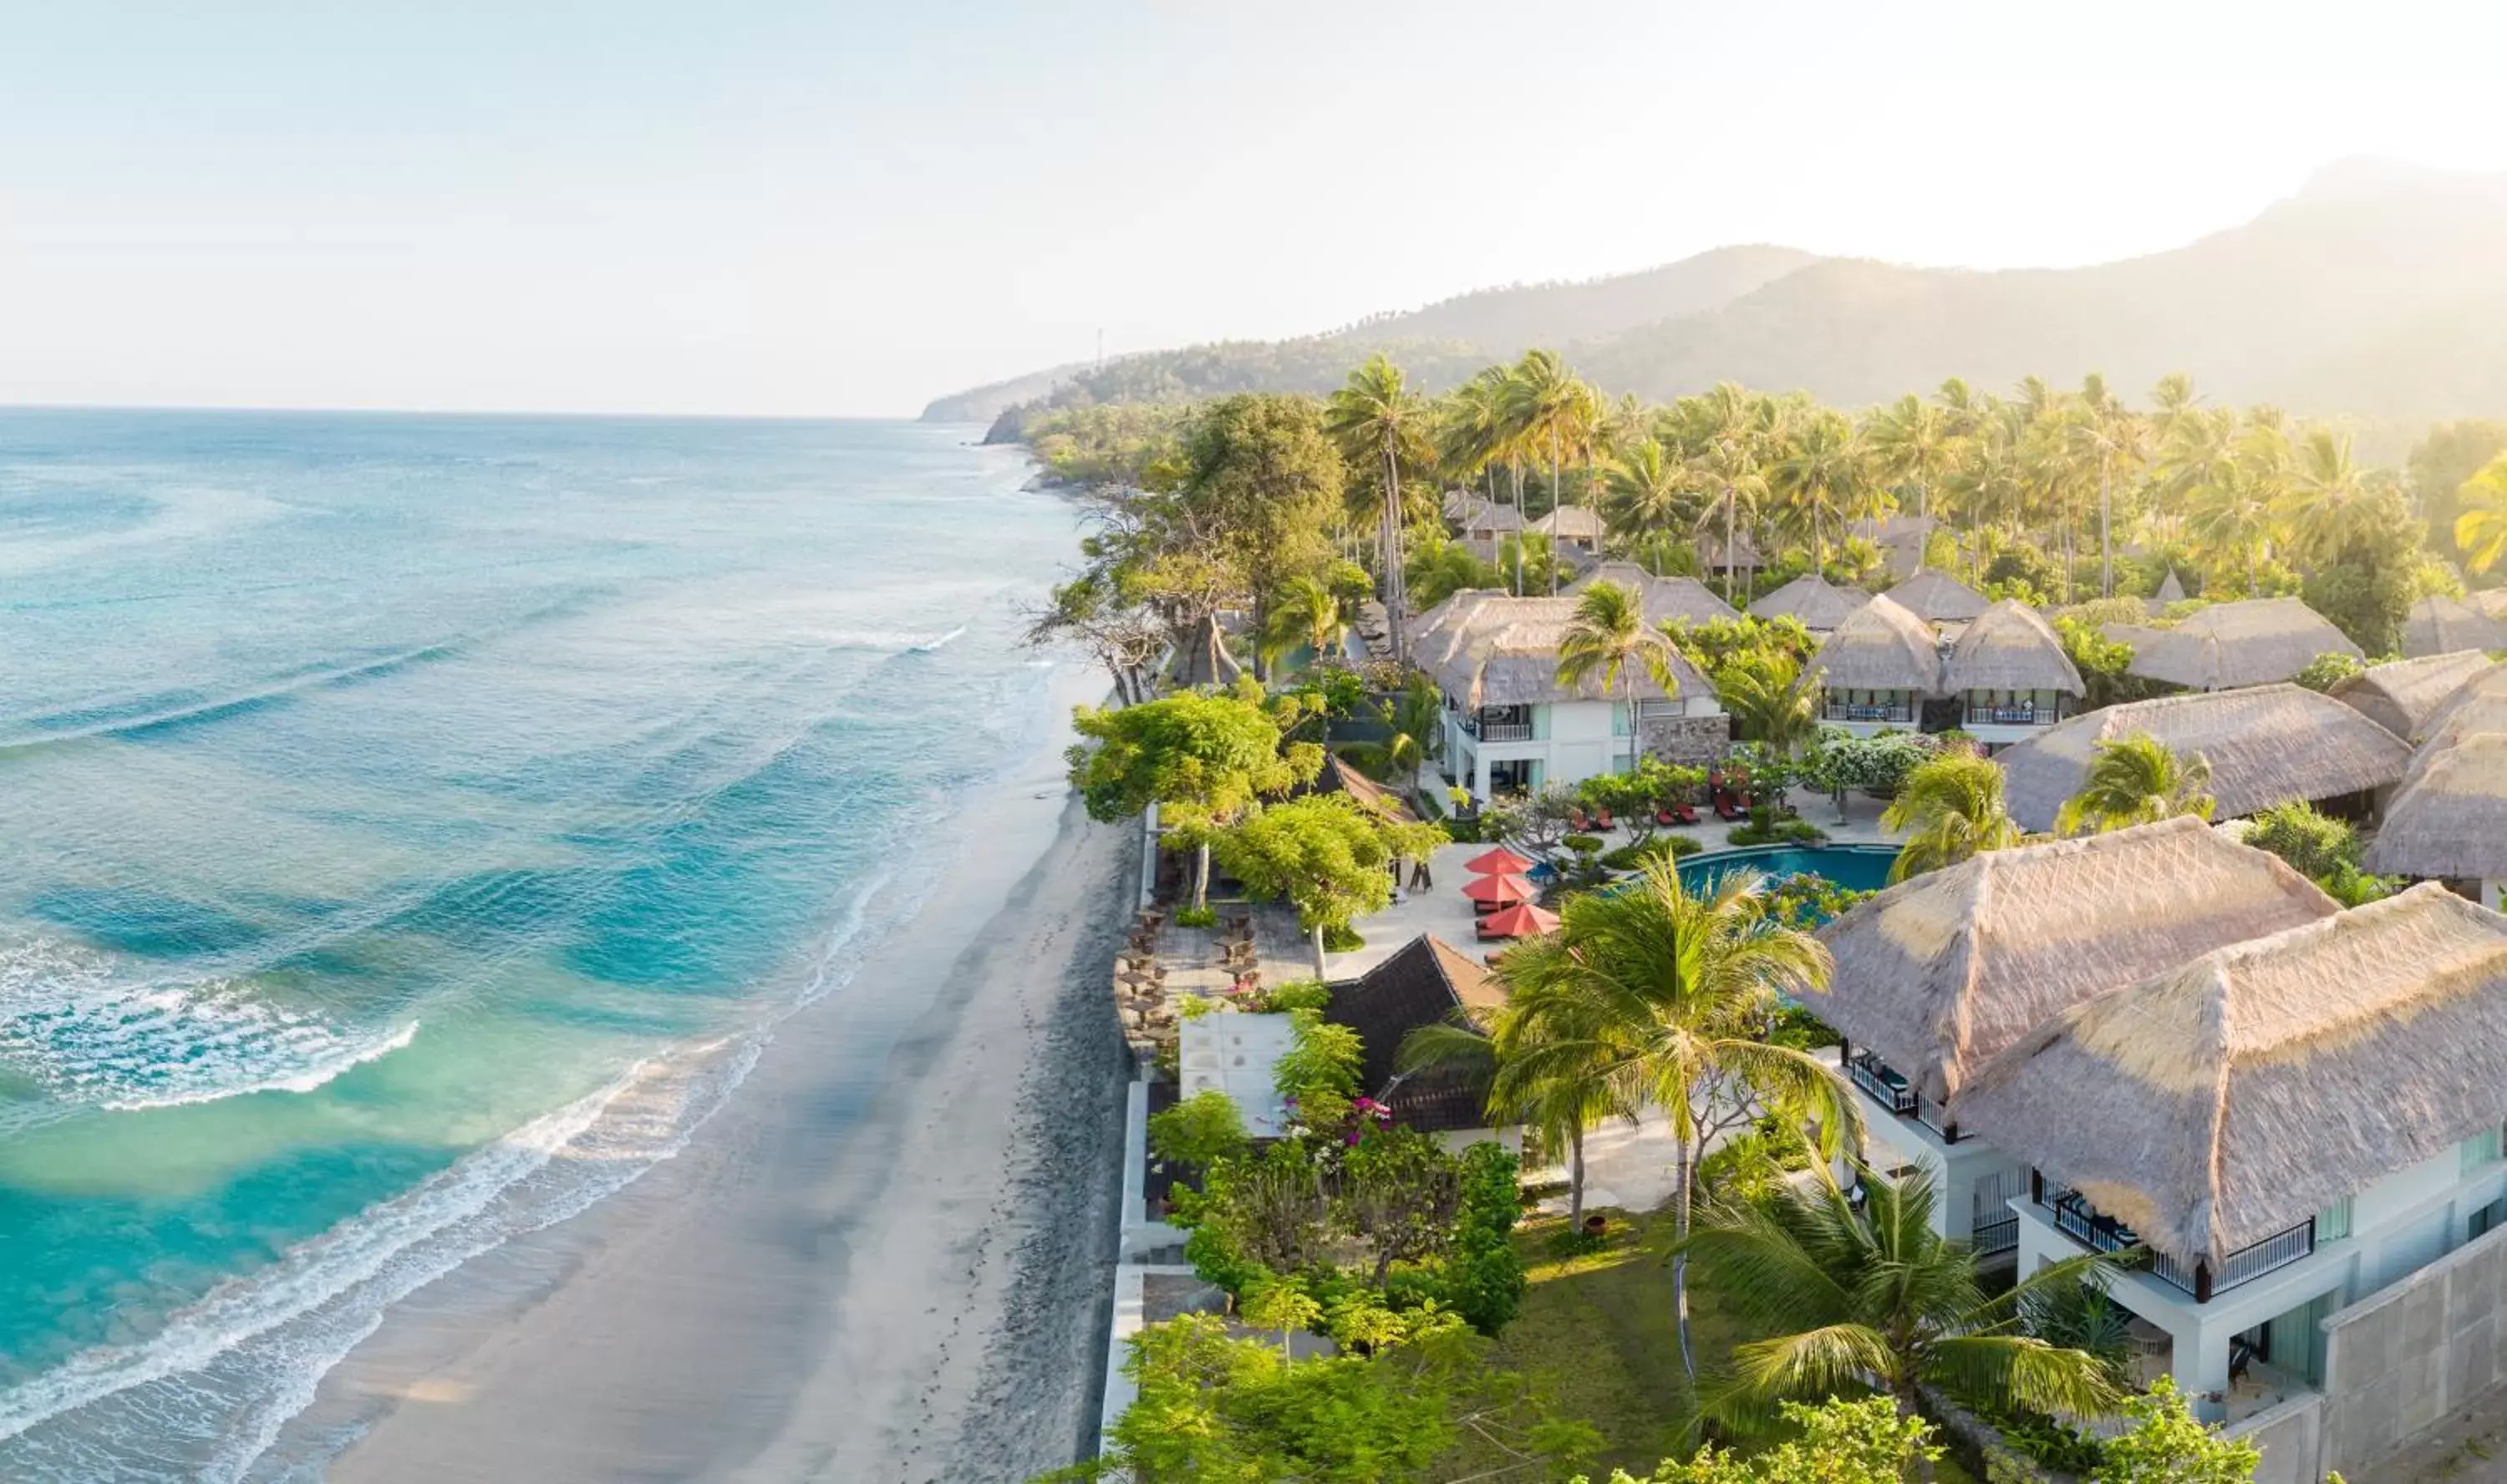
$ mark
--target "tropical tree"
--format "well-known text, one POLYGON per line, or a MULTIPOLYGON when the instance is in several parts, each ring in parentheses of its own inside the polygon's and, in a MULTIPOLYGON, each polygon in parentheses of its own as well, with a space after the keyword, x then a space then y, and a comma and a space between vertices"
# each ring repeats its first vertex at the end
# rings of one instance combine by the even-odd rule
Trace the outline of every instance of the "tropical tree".
POLYGON ((2098 742, 2081 789, 2062 805, 2056 819, 2057 832, 2066 835, 2102 833, 2184 814, 2209 819, 2216 803, 2204 790, 2210 776, 2208 760, 2198 754, 2180 756, 2145 732, 2126 737, 2098 742))
POLYGON ((2099 534, 2101 564, 2100 597, 2113 596, 2112 531, 2112 490, 2119 477, 2136 473, 2146 453, 2144 423, 2112 394, 2101 376, 2093 374, 2086 378, 2081 395, 2070 406, 2066 426, 2070 443, 2084 467, 2095 469, 2099 492, 2099 534))
POLYGON ((1698 474, 1666 450, 1662 442, 1648 437, 1625 446, 1604 471, 1603 491, 1606 513, 1613 525, 1636 538, 1689 528, 1693 524, 1699 509, 1698 474))
POLYGON ((2458 489, 2459 510, 2452 531, 2456 545, 2464 555, 2467 569, 2475 573, 2488 572, 2507 552, 2507 453, 2489 461, 2458 489))
POLYGON ((1275 671, 1283 658, 1301 647, 1309 649, 1317 663, 1335 656, 1350 626, 1338 595, 1320 577, 1301 573, 1287 580, 1272 600, 1260 641, 1260 654, 1275 671))
POLYGON ((1713 681, 1722 706, 1736 720, 1743 740, 1762 742, 1779 755, 1791 755, 1815 734, 1820 723, 1820 687, 1804 674, 1800 663, 1775 650, 1740 654, 1714 672, 1713 681))
POLYGON ((1402 534, 1405 522, 1400 493, 1399 467, 1404 454, 1424 448, 1426 416, 1417 399, 1406 390, 1401 371, 1380 352, 1350 373, 1345 384, 1331 395, 1326 407, 1325 428, 1352 457, 1379 459, 1383 490, 1379 536, 1381 590, 1395 660, 1406 659, 1404 572, 1402 534))
POLYGON ((1891 867, 1889 880, 1896 882, 1952 865, 1983 852, 2018 845, 2024 833, 2008 814, 2005 799, 2005 774, 1999 765, 1974 752, 1962 749, 1944 753, 1909 773, 1881 819, 1886 828, 1909 832, 1891 867))
POLYGON ((2306 429, 2295 449, 2286 489, 2282 491, 2283 516, 2299 555, 2312 561, 2329 562, 2359 538, 2369 534, 2385 519, 2383 494, 2397 488, 2388 473, 2364 468, 2353 461, 2351 440, 2324 428, 2306 429))
POLYGON ((1668 1460, 1643 1481, 1616 1468, 1608 1484, 1902 1484, 1911 1471, 1931 1465, 1944 1450, 1929 1442, 1931 1428, 1922 1418, 1901 1416, 1892 1399, 1831 1397, 1815 1407, 1788 1401, 1779 1405, 1781 1420, 1798 1434, 1748 1455, 1707 1446, 1688 1461, 1668 1460))
POLYGON ((2098 1416, 2120 1401, 2102 1362, 2083 1352, 2058 1348, 2020 1332, 2019 1310, 2034 1291, 2076 1283, 2102 1260, 2093 1253, 2048 1265, 1997 1297, 1986 1297, 1966 1243, 1940 1236, 1932 1226, 1936 1193, 1927 1176, 1896 1180, 1866 1171, 1860 1211, 1835 1187, 1775 1186, 1737 1206, 1720 1209, 1681 1246, 1731 1313, 1769 1337, 1737 1346, 1730 1370, 1702 1397, 1705 1415, 1738 1423, 1760 1422, 1782 1399, 1818 1399, 1875 1383, 1908 1418, 1920 1415, 1920 1388, 1933 1387, 2038 1411, 2098 1416))
POLYGON ((1506 574, 1500 568, 1479 559, 1470 547, 1452 540, 1414 549, 1405 582, 1405 594, 1425 610, 1458 592, 1470 589, 1498 589, 1507 586, 1506 574))
POLYGON ((1441 829, 1428 824, 1396 824, 1371 813, 1345 794, 1310 794, 1252 812, 1212 839, 1212 851, 1219 863, 1255 894, 1285 898, 1297 909, 1301 927, 1310 935, 1318 978, 1327 974, 1326 946, 1331 935, 1347 931, 1355 918, 1382 910, 1390 902, 1394 862, 1423 855, 1446 839, 1441 829))
POLYGON ((1440 750, 1444 728, 1442 697, 1435 682, 1426 675, 1413 670, 1400 691, 1381 706, 1380 716, 1390 733, 1386 746, 1388 759, 1407 777, 1414 777, 1421 766, 1440 750))
POLYGON ((1721 528, 1726 601, 1736 601, 1738 538, 1745 525, 1754 525, 1766 487, 1762 466, 1777 416, 1771 399, 1752 395, 1735 383, 1725 380, 1701 396, 1682 399, 1668 417, 1666 433, 1684 450, 1710 496, 1700 515, 1701 527, 1711 525, 1721 528))
POLYGON ((1850 422, 1842 414, 1813 407, 1788 430, 1781 456, 1770 468, 1768 482, 1788 526, 1812 549, 1813 572, 1825 572, 1827 525, 1835 521, 1841 541, 1843 512, 1860 490, 1866 458, 1850 422))
POLYGON ((1138 815, 1152 804, 1161 806, 1163 823, 1197 850, 1193 906, 1206 903, 1212 836, 1265 797, 1278 796, 1319 775, 1323 749, 1310 742, 1285 742, 1280 711, 1263 700, 1258 684, 1247 679, 1232 694, 1184 693, 1118 709, 1078 710, 1073 727, 1082 740, 1067 752, 1071 783, 1093 818, 1107 823, 1138 815))
MULTIPOLYGON (((1679 690, 1672 663, 1677 652, 1667 635, 1645 621, 1638 595, 1632 588, 1600 580, 1585 588, 1558 644, 1557 681, 1570 689, 1580 688, 1590 678, 1598 678, 1606 701, 1620 684, 1630 667, 1637 666, 1668 695, 1679 690)), ((1632 677, 1624 688, 1628 705, 1632 759, 1645 755, 1632 677)))
MULTIPOLYGON (((1557 509, 1561 500, 1561 472, 1563 461, 1583 452, 1595 435, 1601 415, 1600 399, 1588 384, 1576 378, 1556 351, 1534 349, 1527 352, 1507 375, 1502 402, 1504 422, 1514 445, 1545 455, 1549 466, 1551 509, 1557 509)), ((1555 592, 1556 573, 1553 567, 1549 586, 1555 592)))
POLYGON ((1950 408, 1927 402, 1910 393, 1875 413, 1867 423, 1864 438, 1877 472, 1892 485, 1912 487, 1916 490, 1919 516, 1930 519, 1932 490, 1958 465, 1960 442, 1953 430, 1953 416, 1950 408))

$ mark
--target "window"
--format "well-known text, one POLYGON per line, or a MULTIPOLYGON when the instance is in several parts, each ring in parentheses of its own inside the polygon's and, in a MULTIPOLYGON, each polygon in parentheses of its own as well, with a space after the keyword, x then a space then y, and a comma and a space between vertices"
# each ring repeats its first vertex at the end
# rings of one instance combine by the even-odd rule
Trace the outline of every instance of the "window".
POLYGON ((2507 1196, 2503 1196, 2475 1211, 2469 1216, 2466 1241, 2478 1238, 2502 1224, 2507 1224, 2507 1196))
POLYGON ((2345 1197, 2321 1211, 2315 1217, 2315 1235, 2318 1244, 2349 1238, 2353 1229, 2353 1198, 2345 1197))
POLYGON ((2468 1174, 2499 1161, 2501 1157, 2501 1129, 2494 1126, 2465 1140, 2461 1144, 2461 1171, 2468 1174))

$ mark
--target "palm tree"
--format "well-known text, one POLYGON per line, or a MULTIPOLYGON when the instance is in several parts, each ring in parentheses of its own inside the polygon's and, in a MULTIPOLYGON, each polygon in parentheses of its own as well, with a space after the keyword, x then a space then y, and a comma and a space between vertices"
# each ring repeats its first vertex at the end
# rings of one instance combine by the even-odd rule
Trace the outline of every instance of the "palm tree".
POLYGON ((1259 636, 1260 652, 1266 664, 1276 670, 1282 658, 1302 646, 1309 648, 1318 663, 1331 655, 1339 646, 1350 626, 1338 596, 1325 582, 1308 574, 1289 579, 1276 594, 1265 615, 1265 625, 1259 636))
MULTIPOLYGON (((1638 595, 1632 588, 1602 580, 1585 588, 1559 640, 1556 678, 1561 685, 1579 690, 1588 678, 1598 677, 1606 702, 1619 685, 1631 664, 1638 666, 1668 695, 1677 693, 1678 685, 1672 665, 1676 650, 1667 636, 1644 619, 1638 595)), ((1624 689, 1628 705, 1631 764, 1645 754, 1632 676, 1624 689)))
MULTIPOLYGON (((1506 423, 1516 445, 1546 453, 1550 470, 1551 508, 1554 512, 1560 504, 1562 460, 1584 448, 1599 420, 1599 399, 1590 386, 1577 379, 1554 350, 1537 349, 1528 351, 1507 376, 1504 404, 1506 423)), ((1550 574, 1550 589, 1555 592, 1556 572, 1550 574)))
POLYGON ((1686 528, 1693 519, 1697 505, 1698 474, 1668 452, 1660 441, 1648 437, 1627 444, 1605 471, 1603 487, 1607 512, 1612 524, 1639 537, 1686 528))
POLYGON ((1379 457, 1384 498, 1380 519, 1381 589, 1394 659, 1406 660, 1404 571, 1401 539, 1405 522, 1399 483, 1401 456, 1423 443, 1424 416, 1416 398, 1405 389, 1402 372, 1380 352, 1350 373, 1345 385, 1332 394, 1326 407, 1325 427, 1353 458, 1379 457))
POLYGON ((1760 742, 1781 755, 1791 755, 1817 731, 1820 721, 1820 689, 1803 675, 1798 664, 1780 654, 1744 654, 1716 672, 1714 681, 1721 705, 1736 720, 1743 740, 1760 742))
POLYGON ((2187 529, 2212 562, 2243 559, 2247 597, 2259 597, 2260 561, 2278 526, 2277 500, 2270 480, 2233 455, 2206 468, 2202 483, 2191 489, 2187 529))
POLYGON ((1865 456, 1856 440, 1852 423, 1841 414, 1815 408, 1789 432, 1782 456, 1771 468, 1768 482, 1798 531, 1805 527, 1813 554, 1813 572, 1824 574, 1826 523, 1833 514, 1841 522, 1843 509, 1856 495, 1862 484, 1865 456))
POLYGON ((2112 548, 2112 489, 2118 473, 2135 470, 2147 453, 2142 421, 2111 394, 2100 375, 2089 375, 2068 422, 2071 439, 2084 464, 2093 464, 2098 475, 2101 567, 2101 597, 2113 596, 2112 548))
POLYGON ((2005 775, 1999 764, 1963 748, 1938 757, 1910 771, 1881 820, 1888 829, 1910 831, 1892 866, 1889 879, 1896 882, 1954 864, 1983 852, 2018 845, 2024 833, 2009 815, 2005 802, 2005 775))
MULTIPOLYGON (((1687 1237, 1693 1211, 1696 1170, 1706 1138, 1735 1114, 1762 1107, 1818 1121, 1824 1157, 1861 1143, 1861 1117, 1841 1083, 1816 1057, 1759 1038, 1783 995, 1798 995, 1825 986, 1832 965, 1819 941, 1770 916, 1760 877, 1736 871, 1721 878, 1711 895, 1693 895, 1669 862, 1653 861, 1620 890, 1569 897, 1552 947, 1504 971, 1510 995, 1533 995, 1547 1022, 1538 1041, 1501 1058, 1501 1073, 1530 1085, 1596 1077, 1613 1090, 1597 1106, 1659 1108, 1675 1142, 1675 1233, 1687 1237)), ((1675 1305, 1685 1362, 1690 1362, 1685 1258, 1675 1261, 1675 1305)))
POLYGON ((2458 549, 2464 554, 2467 570, 2477 574, 2489 571, 2507 552, 2507 454, 2491 460, 2459 488, 2459 512, 2452 532, 2458 549))
POLYGON ((1415 783, 1419 768, 1440 749, 1443 731, 1442 697, 1435 682, 1422 672, 1413 671, 1401 691, 1381 706, 1380 713, 1390 735, 1386 744, 1388 759, 1415 783))
POLYGON ((2124 738, 2100 742, 2080 790, 2062 805, 2056 819, 2057 832, 2065 835, 2101 833, 2185 814, 2209 819, 2217 804, 2203 789, 2211 777, 2208 761, 2198 753, 2185 758, 2143 732, 2124 738))
POLYGON ((1737 533, 1745 523, 1755 525, 1760 498, 1767 491, 1762 465, 1775 422, 1774 405, 1770 399, 1753 396, 1735 383, 1725 380, 1700 397, 1682 399, 1671 417, 1672 431, 1712 496, 1700 519, 1720 518, 1724 538, 1726 601, 1737 605, 1737 533))
POLYGON ((1404 580, 1404 593, 1416 599, 1424 611, 1459 591, 1472 588, 1495 588, 1505 586, 1505 575, 1459 541, 1443 541, 1414 550, 1404 580))
POLYGON ((1860 1212, 1835 1186, 1776 1186, 1743 1205, 1720 1211, 1682 1246, 1732 1312, 1770 1337, 1736 1347, 1732 1373, 1706 1396, 1705 1414, 1746 1424, 1761 1420, 1778 1399, 1816 1399, 1877 1383, 1908 1417, 1919 1411, 1921 1388, 1933 1387, 2051 1413, 2098 1416, 2121 1399, 2103 1362, 2083 1351, 2058 1348, 2020 1332, 2021 1308, 2040 1292, 2078 1282, 2103 1260, 2092 1253, 2047 1265, 1996 1298, 1985 1296, 1967 1244, 1938 1235, 1932 1223, 1936 1195, 1929 1176, 1895 1180, 1865 1171, 1860 1212))
POLYGON ((2380 508, 2392 487, 2382 472, 2363 468, 2352 461, 2350 439, 2320 427, 2305 431, 2296 449, 2288 487, 2283 495, 2286 523, 2299 551, 2316 562, 2331 563, 2351 541, 2373 529, 2384 514, 2380 508))
POLYGON ((1919 516, 1930 519, 1932 490, 1956 466, 1960 450, 1949 408, 1926 403, 1910 393, 1871 416, 1864 438, 1883 478, 1894 485, 1912 485, 1917 491, 1919 516))

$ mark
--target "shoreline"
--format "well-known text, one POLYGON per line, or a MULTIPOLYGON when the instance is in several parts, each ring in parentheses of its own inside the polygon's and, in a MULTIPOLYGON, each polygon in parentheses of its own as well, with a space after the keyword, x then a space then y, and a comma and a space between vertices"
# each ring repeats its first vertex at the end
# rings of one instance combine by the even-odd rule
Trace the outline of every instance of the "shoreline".
POLYGON ((297 1432, 337 1439, 324 1478, 336 1480, 904 1480, 1020 1477, 1080 1457, 1096 1427, 1114 1244, 1126 1060, 1105 973, 1131 915, 1139 832, 1087 820, 1048 745, 970 799, 949 832, 962 842, 918 912, 870 951, 848 988, 782 1020, 749 1075, 676 1155, 569 1221, 509 1244, 402 1301, 370 1338, 325 1377, 297 1432), (848 1035, 899 998, 914 1003, 868 1079, 848 1035))

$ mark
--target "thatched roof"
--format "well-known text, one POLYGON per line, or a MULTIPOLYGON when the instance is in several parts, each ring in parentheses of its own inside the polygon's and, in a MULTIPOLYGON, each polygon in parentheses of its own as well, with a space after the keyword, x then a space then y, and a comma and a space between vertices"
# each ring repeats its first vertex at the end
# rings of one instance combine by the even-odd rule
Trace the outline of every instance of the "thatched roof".
POLYGON ((2429 717, 2473 676, 2489 669, 2491 663, 2484 653, 2466 650, 2377 665, 2334 684, 2327 692, 2406 740, 2419 736, 2429 717))
POLYGON ((2361 1188, 2501 1123, 2507 1095, 2495 1072, 2507 1053, 2507 920, 2430 885, 2314 923, 2225 948, 2080 1006, 2028 1035, 1980 1073, 1963 1103, 1965 1116, 1998 1147, 2072 1186, 2157 1249, 2186 1261, 2220 1257, 2292 1226, 2361 1188))
POLYGON ((2416 657, 2464 650, 2491 650, 2507 648, 2507 620, 2485 611, 2482 607, 2462 599, 2441 596, 2428 596, 2411 605, 2404 628, 2404 654, 2416 657))
POLYGON ((1599 563, 1594 570, 1572 585, 1569 591, 1578 592, 1597 581, 1608 581, 1636 590, 1645 619, 1655 624, 1674 621, 1695 624, 1715 619, 1731 619, 1739 616, 1733 608, 1697 579, 1686 576, 1655 576, 1634 561, 1611 561, 1599 563))
POLYGON ((1808 670, 1820 672, 1824 684, 1833 689, 1905 690, 1927 696, 1942 692, 1942 664, 1939 643, 1927 623, 1886 596, 1871 597, 1837 624, 1811 660, 1808 670))
MULTIPOLYGON (((1580 600, 1577 597, 1515 597, 1491 590, 1466 590, 1424 613, 1411 639, 1413 663, 1435 679, 1444 692, 1471 706, 1492 706, 1605 699, 1599 680, 1591 677, 1577 691, 1561 685, 1556 676, 1559 645, 1580 600)), ((1642 666, 1631 666, 1623 671, 1612 698, 1662 699, 1665 694, 1642 666)), ((1667 658, 1682 696, 1713 696, 1713 687, 1687 659, 1674 652, 1667 658)))
POLYGON ((1924 566, 1905 581, 1889 589, 1885 596, 1931 624, 1961 623, 1976 619, 1988 605, 1983 597, 1940 570, 1924 566))
POLYGON ((2171 564, 2154 596, 2155 600, 2162 606, 2184 600, 2187 595, 2175 569, 2171 564))
POLYGON ((1315 780, 1300 792, 1345 794, 1366 811, 1391 822, 1406 824, 1419 822, 1416 814, 1400 794, 1369 778, 1338 754, 1326 752, 1322 770, 1315 780))
POLYGON ((1456 519, 1466 537, 1502 535, 1521 530, 1525 524, 1519 507, 1483 501, 1474 501, 1456 519))
POLYGON ((2364 659, 2357 645, 2297 598, 2284 597, 2221 603, 2198 611, 2173 628, 2164 630, 2124 625, 2108 625, 2108 637, 2134 647, 2129 673, 2194 689, 2218 690, 2292 679, 2320 654, 2338 652, 2364 659))
POLYGON ((1562 506, 1530 523, 1529 530, 1567 540, 1599 541, 1605 533, 1604 520, 1598 512, 1580 506, 1562 506))
POLYGON ((2061 723, 1997 755, 2006 773, 2009 813, 2027 830, 2051 830, 2062 803, 2080 789, 2094 759, 2095 743, 2146 733, 2178 754, 2198 754, 2208 761, 2219 818, 2233 818, 2291 800, 2320 800, 2393 783, 2409 768, 2410 750, 2400 739, 2350 707, 2327 696, 2287 683, 2215 692, 2175 695, 2095 710, 2061 723))
POLYGON ((1477 1023, 1506 1002, 1506 995, 1485 967, 1432 935, 1422 934, 1358 978, 1333 984, 1324 1017, 1356 1032, 1361 1038, 1361 1091, 1386 1102, 1398 1123, 1427 1132, 1487 1127, 1485 1078, 1462 1069, 1437 1068, 1401 1075, 1396 1069, 1400 1041, 1419 1027, 1452 1023, 1458 1011, 1477 1023))
POLYGON ((2053 691, 2077 697, 2085 693, 2084 682, 2054 631, 2032 607, 2007 598, 1984 609, 1961 633, 1944 668, 1944 688, 1953 695, 1973 690, 2053 691))
POLYGON ((2422 720, 2419 739, 2432 742, 2442 738, 2460 735, 2467 730, 2505 730, 2489 719, 2507 705, 2507 662, 2495 663, 2471 674, 2422 720))
POLYGON ((1744 529, 1732 532, 1727 561, 1727 541, 1722 525, 1710 518, 1699 529, 1695 544, 1701 566, 1709 571, 1737 570, 1756 570, 1767 564, 1748 531, 1744 529))
POLYGON ((2190 816, 2110 833, 1993 851, 1897 885, 1840 916, 1819 931, 1835 960, 1829 991, 1804 999, 1810 1010, 1858 1046, 1871 1048, 1935 1102, 1949 1102, 1986 1061, 2050 1018, 2084 999, 2231 943, 2330 915, 2339 909, 2330 897, 2275 857, 2231 841, 2190 816))
POLYGON ((1857 590, 1835 587, 1816 575, 1806 573, 1750 603, 1747 612, 1762 619, 1792 616, 1813 631, 1832 631, 1849 614, 1868 600, 1868 596, 1857 590))
POLYGON ((1224 637, 1215 618, 1206 616, 1198 622, 1182 643, 1179 644, 1166 670, 1167 684, 1176 689, 1233 685, 1241 673, 1241 667, 1228 651, 1224 637))
POLYGON ((2366 856, 2367 869, 2378 873, 2438 879, 2507 880, 2507 731, 2475 731, 2424 752, 2387 805, 2366 856))

